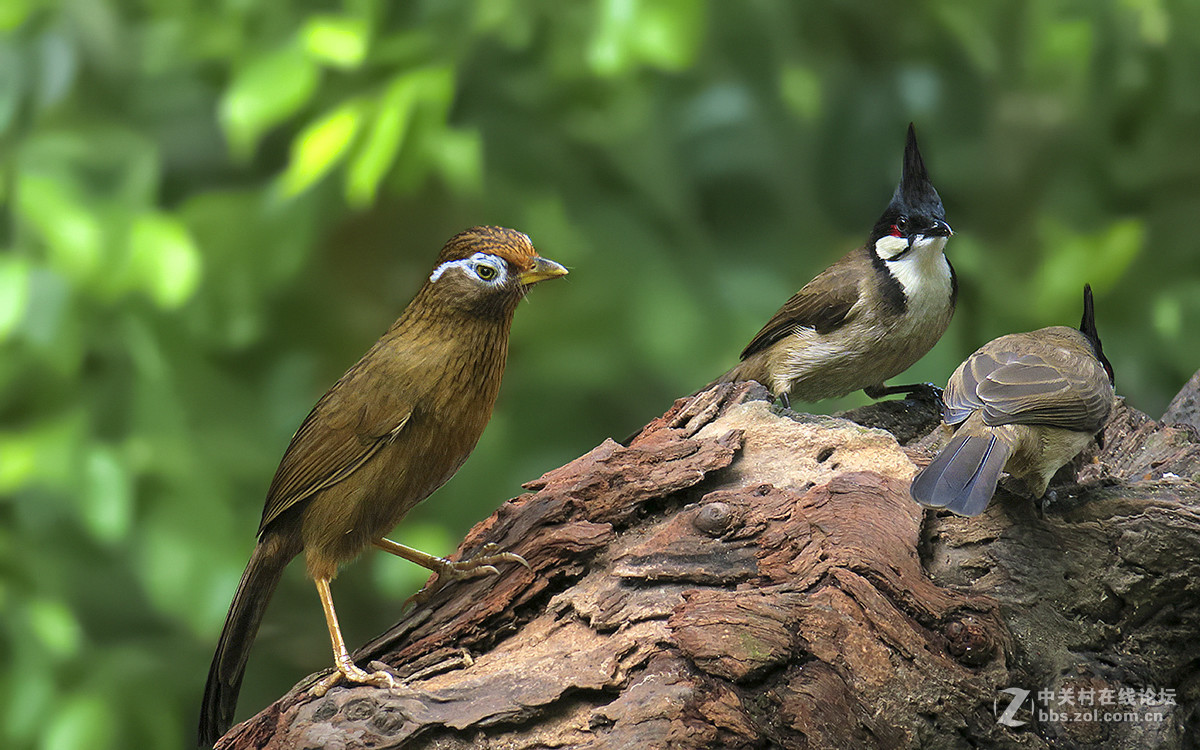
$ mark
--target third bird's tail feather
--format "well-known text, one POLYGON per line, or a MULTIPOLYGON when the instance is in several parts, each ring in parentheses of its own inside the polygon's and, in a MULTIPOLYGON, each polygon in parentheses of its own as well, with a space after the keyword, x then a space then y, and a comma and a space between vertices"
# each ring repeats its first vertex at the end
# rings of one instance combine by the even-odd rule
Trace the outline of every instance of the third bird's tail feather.
POLYGON ((925 468, 915 476, 910 489, 912 497, 924 506, 947 509, 962 516, 976 516, 984 510, 994 493, 1003 468, 1011 452, 1009 447, 993 435, 988 437, 959 435, 925 468))
POLYGON ((280 550, 278 545, 267 539, 257 545, 242 576, 224 625, 208 676, 201 709, 198 737, 201 746, 209 747, 232 726, 237 701, 250 649, 271 596, 292 556, 280 550))

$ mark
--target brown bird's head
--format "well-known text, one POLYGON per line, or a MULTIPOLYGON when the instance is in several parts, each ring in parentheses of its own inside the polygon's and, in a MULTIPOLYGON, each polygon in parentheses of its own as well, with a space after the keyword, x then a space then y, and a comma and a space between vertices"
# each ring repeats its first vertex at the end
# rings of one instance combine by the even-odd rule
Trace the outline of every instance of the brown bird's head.
POLYGON ((1115 385, 1114 371, 1110 362, 1103 353, 1101 343, 1095 322, 1093 295, 1090 284, 1085 284, 1084 291, 1084 309, 1079 330, 1090 344, 1097 358, 1101 363, 1108 375, 1110 382, 1115 385))
POLYGON ((425 303, 434 303, 442 310, 456 310, 475 317, 505 317, 511 314, 517 304, 534 283, 568 274, 567 268, 538 254, 527 235, 511 229, 478 225, 449 239, 439 254, 436 265, 418 296, 425 303))

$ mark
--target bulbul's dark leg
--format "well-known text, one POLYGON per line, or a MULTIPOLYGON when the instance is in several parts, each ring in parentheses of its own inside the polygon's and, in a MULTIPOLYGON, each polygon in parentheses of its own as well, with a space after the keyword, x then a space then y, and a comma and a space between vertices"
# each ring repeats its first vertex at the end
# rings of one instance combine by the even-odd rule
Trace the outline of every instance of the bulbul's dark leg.
POLYGON ((916 384, 888 386, 883 384, 865 387, 863 390, 870 398, 877 399, 890 395, 901 394, 918 399, 935 401, 940 404, 944 389, 932 383, 916 384))

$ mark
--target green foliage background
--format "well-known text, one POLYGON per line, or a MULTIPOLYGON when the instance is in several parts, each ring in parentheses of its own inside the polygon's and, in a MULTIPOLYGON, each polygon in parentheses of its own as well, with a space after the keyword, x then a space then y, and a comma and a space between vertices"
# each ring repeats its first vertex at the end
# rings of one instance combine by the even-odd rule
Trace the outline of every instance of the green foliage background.
MULTIPOLYGON (((524 482, 613 436, 622 437, 733 363, 742 345, 793 291, 864 237, 897 180, 905 125, 915 120, 929 167, 956 232, 948 251, 961 276, 960 308, 947 336, 905 379, 942 381, 973 348, 998 334, 1078 320, 1082 282, 1096 288, 1099 324, 1122 395, 1155 416, 1200 362, 1200 267, 1195 246, 1200 195, 1200 5, 1182 0, 922 0, 913 3, 675 0, 354 0, 336 1, 6 0, 0 6, 0 747, 13 748, 168 748, 188 745, 211 649, 258 523, 263 494, 288 438, 317 397, 388 326, 424 278, 442 241, 468 225, 494 222, 526 230, 544 254, 573 268, 570 278, 537 289, 517 316, 507 378, 495 418, 466 468, 395 533, 397 539, 441 554, 524 482)), ((274 602, 251 661, 240 712, 245 717, 330 659, 316 597, 296 564, 274 602)), ((398 560, 369 554, 335 584, 349 640, 357 644, 391 624, 424 572, 398 560)), ((857 396, 816 406, 826 412, 862 402, 857 396)))

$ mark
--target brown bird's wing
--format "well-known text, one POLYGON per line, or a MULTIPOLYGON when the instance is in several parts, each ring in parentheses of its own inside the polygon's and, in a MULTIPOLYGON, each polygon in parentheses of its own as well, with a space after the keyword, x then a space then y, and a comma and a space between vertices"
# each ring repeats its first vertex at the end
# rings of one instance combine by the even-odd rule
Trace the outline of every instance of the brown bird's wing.
POLYGON ((359 381, 371 378, 375 373, 362 369, 361 362, 343 376, 317 403, 294 435, 278 468, 268 491, 259 533, 284 512, 318 492, 345 479, 401 434, 412 415, 413 405, 395 393, 395 388, 373 388, 359 381), (343 394, 361 393, 364 387, 376 395, 370 402, 356 409, 343 403, 343 394))
POLYGON ((821 334, 835 330, 846 322, 852 309, 860 298, 858 283, 861 277, 860 272, 852 261, 853 252, 828 268, 812 280, 786 302, 749 343, 740 355, 743 360, 785 338, 798 328, 810 328, 821 334))
POLYGON ((993 350, 976 353, 953 374, 943 395, 945 421, 950 425, 963 421, 974 411, 982 410, 985 423, 993 426, 1007 424, 1032 424, 1059 427, 1080 431, 1095 431, 1101 426, 1109 410, 1111 386, 1101 365, 1091 357, 1073 357, 1070 362, 1055 362, 1044 352, 1022 352, 1016 347, 998 347, 993 350))

